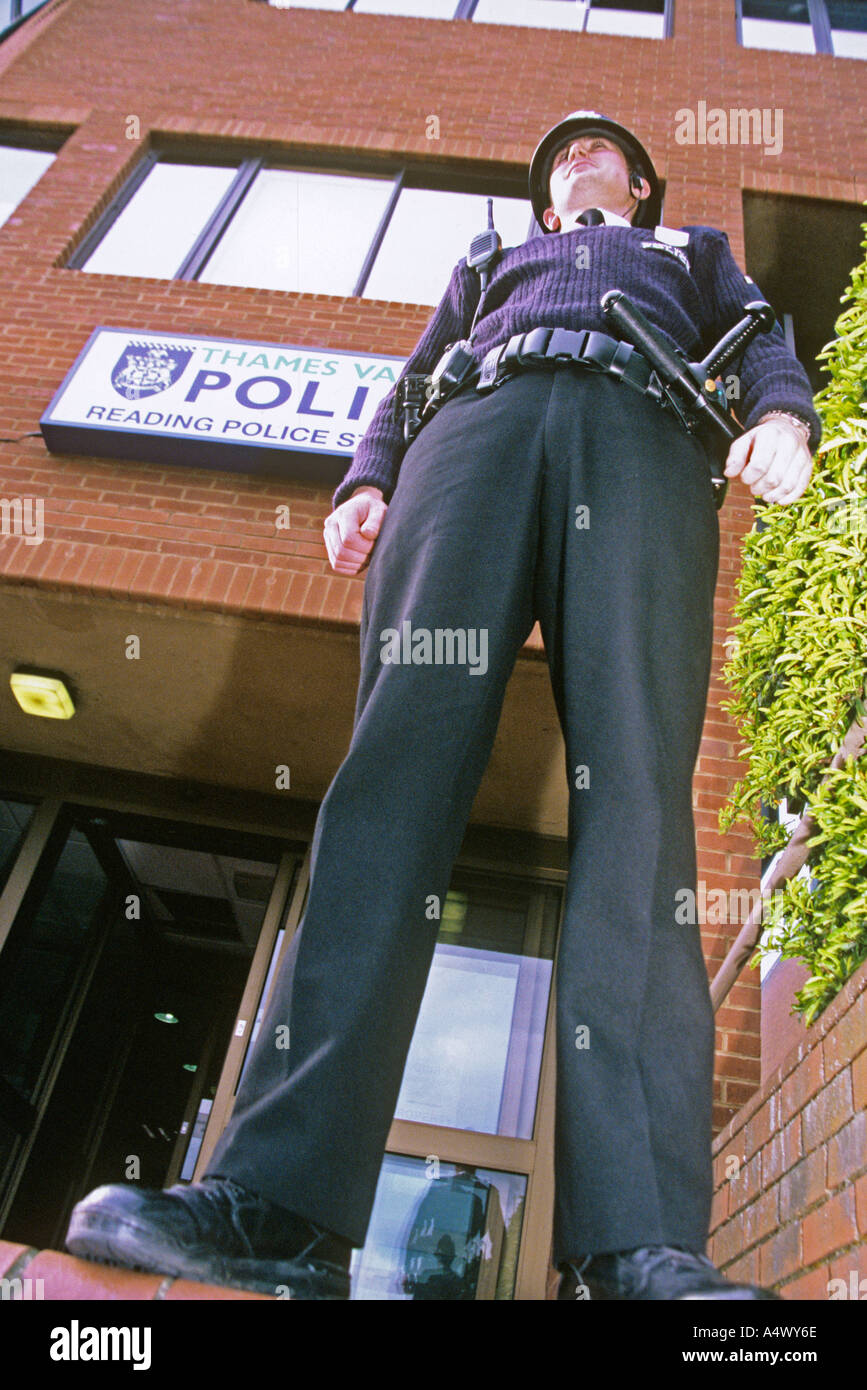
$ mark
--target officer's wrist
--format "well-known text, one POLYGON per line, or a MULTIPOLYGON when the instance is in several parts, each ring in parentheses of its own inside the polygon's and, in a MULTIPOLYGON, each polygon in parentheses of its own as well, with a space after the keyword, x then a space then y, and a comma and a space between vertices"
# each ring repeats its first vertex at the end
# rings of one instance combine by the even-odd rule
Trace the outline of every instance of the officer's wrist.
POLYGON ((777 419, 785 420, 795 427, 799 432, 805 444, 809 444, 810 428, 807 422, 792 413, 780 410, 767 412, 758 422, 760 424, 777 419))

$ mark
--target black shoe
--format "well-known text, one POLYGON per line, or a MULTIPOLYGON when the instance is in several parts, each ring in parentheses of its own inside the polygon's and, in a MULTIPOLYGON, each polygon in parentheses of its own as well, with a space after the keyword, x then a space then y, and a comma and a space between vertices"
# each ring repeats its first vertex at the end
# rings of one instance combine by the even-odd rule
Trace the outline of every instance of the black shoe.
POLYGON ((98 1187, 74 1207, 65 1241, 66 1250, 75 1255, 211 1284, 226 1285, 293 1299, 348 1300, 350 1289, 349 1266, 352 1244, 254 1193, 230 1179, 206 1176, 197 1184, 179 1184, 162 1191, 120 1184, 98 1187))
POLYGON ((674 1246, 653 1246, 620 1252, 580 1257, 562 1263, 558 1300, 779 1300, 779 1295, 754 1285, 733 1283, 725 1279, 706 1256, 674 1246))

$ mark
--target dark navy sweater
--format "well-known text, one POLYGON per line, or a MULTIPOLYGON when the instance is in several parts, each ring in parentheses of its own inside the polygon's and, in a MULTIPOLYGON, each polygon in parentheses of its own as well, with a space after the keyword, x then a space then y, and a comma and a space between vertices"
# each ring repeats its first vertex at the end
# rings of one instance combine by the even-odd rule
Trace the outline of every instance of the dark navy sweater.
MULTIPOLYGON (((611 331, 598 303, 606 291, 617 287, 626 293, 673 345, 681 348, 693 362, 703 357, 726 330, 742 317, 745 303, 762 297, 758 287, 737 267, 725 232, 706 226, 687 227, 688 245, 671 246, 648 229, 610 223, 539 236, 504 251, 493 271, 473 338, 474 359, 480 363, 490 348, 536 326, 611 331)), ((758 335, 748 347, 738 368, 737 359, 722 375, 738 372, 740 396, 732 401, 739 423, 750 429, 770 410, 785 410, 810 424, 809 448, 813 453, 821 440, 821 422, 812 405, 812 390, 804 368, 787 348, 779 325, 771 333, 758 335)), ((395 386, 379 405, 333 498, 335 508, 363 484, 375 485, 389 502, 406 447, 402 425, 392 419, 395 386)), ((479 277, 462 259, 454 268, 445 293, 403 371, 430 374, 447 344, 467 336, 480 293, 479 277)))

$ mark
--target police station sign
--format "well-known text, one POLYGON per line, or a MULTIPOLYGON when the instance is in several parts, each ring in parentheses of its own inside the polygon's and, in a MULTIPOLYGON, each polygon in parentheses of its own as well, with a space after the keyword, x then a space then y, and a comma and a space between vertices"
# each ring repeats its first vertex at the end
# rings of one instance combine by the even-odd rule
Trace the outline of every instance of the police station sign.
POLYGON ((379 403, 399 377, 404 359, 286 345, 97 327, 39 423, 48 450, 237 471, 272 473, 331 486, 340 481, 379 403))

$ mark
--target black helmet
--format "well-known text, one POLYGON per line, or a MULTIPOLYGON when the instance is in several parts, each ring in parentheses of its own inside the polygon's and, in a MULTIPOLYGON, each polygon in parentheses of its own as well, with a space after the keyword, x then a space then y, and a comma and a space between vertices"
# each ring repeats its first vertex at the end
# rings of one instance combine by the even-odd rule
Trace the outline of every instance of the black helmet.
POLYGON ((534 214, 543 232, 549 232, 543 221, 543 212, 551 205, 549 183, 553 156, 562 144, 572 136, 587 130, 597 130, 611 137, 622 149, 631 167, 637 168, 650 185, 650 195, 640 202, 634 214, 633 225, 652 228, 658 224, 661 214, 661 201, 658 178, 651 160, 644 148, 631 132, 614 120, 594 111, 581 110, 572 112, 548 131, 539 143, 531 159, 529 170, 529 192, 534 214))

